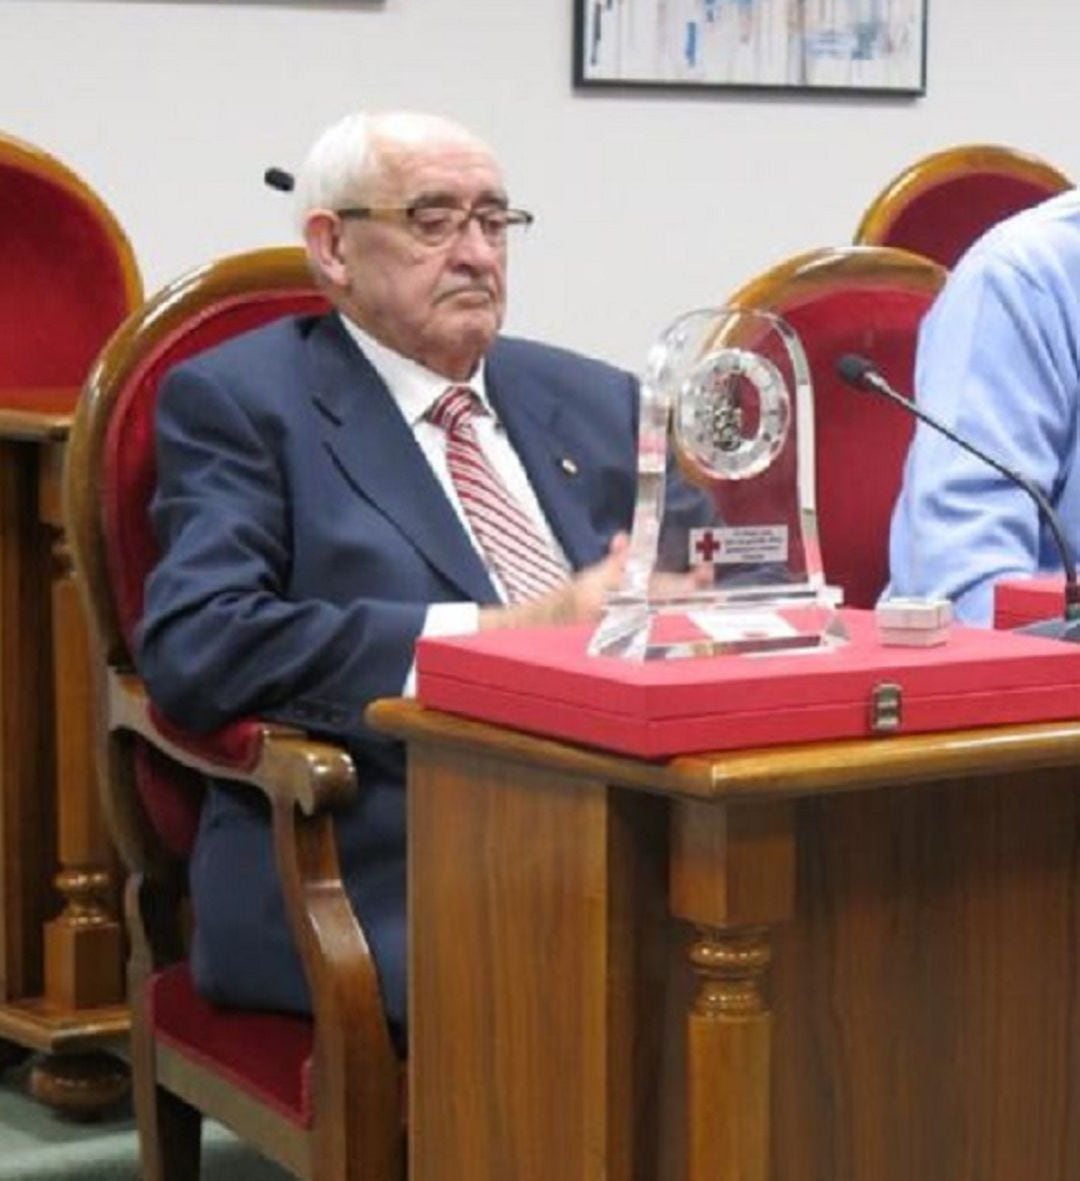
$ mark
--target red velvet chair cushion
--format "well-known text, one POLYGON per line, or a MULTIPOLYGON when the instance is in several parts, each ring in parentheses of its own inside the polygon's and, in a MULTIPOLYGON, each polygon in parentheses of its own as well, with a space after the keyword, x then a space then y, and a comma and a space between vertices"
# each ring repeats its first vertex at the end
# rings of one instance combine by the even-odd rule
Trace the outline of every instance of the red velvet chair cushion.
POLYGON ((201 775, 171 760, 142 738, 135 738, 133 750, 133 772, 140 799, 150 824, 168 851, 179 860, 188 860, 193 849, 198 828, 200 811, 205 788, 201 775))
MULTIPOLYGON (((141 801, 152 826, 167 848, 176 858, 185 859, 193 852, 204 788, 201 775, 172 760, 144 740, 137 739, 134 751, 135 778, 141 801)), ((149 713, 156 729, 167 739, 193 755, 219 765, 224 769, 249 770, 255 766, 261 749, 262 726, 255 720, 241 720, 207 735, 194 735, 174 725, 151 704, 149 713)))
POLYGON ((257 763, 262 747, 262 725, 254 720, 242 720, 209 734, 193 734, 171 723, 152 702, 148 710, 155 728, 163 737, 194 756, 243 772, 251 771, 257 763))
POLYGON ((100 216, 75 192, 59 187, 55 181, 0 162, 0 387, 80 386, 95 355, 129 310, 124 275, 113 243, 100 216))
MULTIPOLYGON (((118 393, 110 419, 103 460, 102 510, 108 565, 122 631, 130 651, 135 629, 142 613, 144 581, 159 554, 148 514, 156 478, 153 436, 157 388, 163 374, 176 363, 223 340, 287 314, 325 311, 327 302, 310 288, 242 293, 225 297, 164 336, 155 349, 142 358, 118 393)), ((190 851, 198 821, 202 792, 193 789, 198 779, 166 759, 143 752, 136 757, 136 775, 143 804, 161 839, 174 854, 185 857, 190 851)), ((233 768, 251 768, 258 757, 260 739, 258 723, 241 721, 209 735, 189 735, 152 710, 153 719, 167 738, 200 757, 233 768)))
POLYGON ((157 1038, 188 1058, 203 1065, 299 1126, 309 1127, 313 1115, 310 1076, 314 1025, 309 1018, 280 1013, 216 1008, 197 993, 186 962, 175 964, 154 974, 148 984, 149 1017, 157 1038))
POLYGON ((1033 181, 991 173, 975 173, 952 178, 939 186, 927 189, 900 212, 884 237, 882 244, 906 249, 926 256, 949 268, 953 267, 968 246, 987 229, 1011 214, 1046 199, 1050 194, 1045 187, 1033 181))

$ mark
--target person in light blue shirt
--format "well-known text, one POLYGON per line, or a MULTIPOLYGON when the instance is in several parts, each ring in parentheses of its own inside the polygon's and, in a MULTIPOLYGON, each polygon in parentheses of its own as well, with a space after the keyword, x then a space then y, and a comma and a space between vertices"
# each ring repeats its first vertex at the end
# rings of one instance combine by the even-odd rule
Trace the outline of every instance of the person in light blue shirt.
MULTIPOLYGON (((916 363, 916 395, 920 405, 984 451, 1030 478, 1052 501, 1072 548, 1080 550, 1080 194, 1071 190, 1003 221, 983 235, 962 258, 921 326, 916 363)), ((891 582, 884 596, 938 596, 952 600, 956 617, 967 624, 990 625, 993 614, 993 585, 1000 579, 1061 569, 1058 551, 1030 496, 987 465, 920 422, 906 464, 902 490, 893 516, 890 543, 891 582)))

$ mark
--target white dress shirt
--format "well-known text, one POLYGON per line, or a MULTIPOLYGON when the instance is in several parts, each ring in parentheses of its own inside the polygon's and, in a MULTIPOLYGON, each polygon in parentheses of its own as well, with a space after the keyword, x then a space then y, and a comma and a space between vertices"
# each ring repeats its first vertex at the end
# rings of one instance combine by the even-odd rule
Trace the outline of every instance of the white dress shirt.
MULTIPOLYGON (((475 392, 488 413, 476 416, 474 424, 479 445, 500 479, 560 557, 566 558, 546 519, 521 462, 487 397, 483 358, 468 382, 452 382, 380 343, 345 316, 341 317, 346 329, 386 385, 484 565, 498 594, 505 601, 505 590, 495 572, 491 569, 466 517, 450 475, 446 459, 446 433, 426 418, 435 401, 452 385, 466 385, 475 392)), ((421 637, 469 634, 479 630, 479 605, 466 601, 429 604, 421 637)), ((415 662, 410 668, 402 693, 408 697, 415 692, 415 662)))

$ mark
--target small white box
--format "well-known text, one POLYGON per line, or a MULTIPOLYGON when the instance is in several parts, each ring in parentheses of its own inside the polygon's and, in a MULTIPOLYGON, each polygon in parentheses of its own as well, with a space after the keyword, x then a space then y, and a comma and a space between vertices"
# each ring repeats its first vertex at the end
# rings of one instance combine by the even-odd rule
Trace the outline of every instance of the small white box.
POLYGON ((942 644, 948 639, 952 618, 951 602, 941 599, 895 598, 881 603, 875 609, 879 638, 883 645, 925 647, 942 644))

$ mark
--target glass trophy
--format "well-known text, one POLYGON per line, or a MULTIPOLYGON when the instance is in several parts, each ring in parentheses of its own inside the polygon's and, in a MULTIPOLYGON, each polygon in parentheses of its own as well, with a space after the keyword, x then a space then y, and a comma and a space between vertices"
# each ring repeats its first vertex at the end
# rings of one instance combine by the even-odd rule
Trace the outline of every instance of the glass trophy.
POLYGON ((641 393, 636 502, 623 585, 607 595, 603 617, 590 642, 589 653, 638 660, 744 652, 828 649, 846 639, 839 613, 840 591, 826 585, 822 569, 815 510, 814 419, 809 365, 795 331, 779 317, 757 311, 720 308, 689 312, 670 325, 649 353, 641 393))

